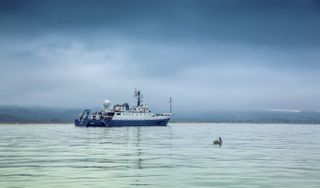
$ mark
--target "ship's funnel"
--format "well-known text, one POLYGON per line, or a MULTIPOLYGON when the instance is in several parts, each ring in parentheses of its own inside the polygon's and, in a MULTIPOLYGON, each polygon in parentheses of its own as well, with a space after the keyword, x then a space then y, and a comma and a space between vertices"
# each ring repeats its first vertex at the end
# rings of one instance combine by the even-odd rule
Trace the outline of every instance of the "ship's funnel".
POLYGON ((103 102, 104 109, 105 111, 109 111, 109 109, 111 102, 110 100, 105 99, 103 102))

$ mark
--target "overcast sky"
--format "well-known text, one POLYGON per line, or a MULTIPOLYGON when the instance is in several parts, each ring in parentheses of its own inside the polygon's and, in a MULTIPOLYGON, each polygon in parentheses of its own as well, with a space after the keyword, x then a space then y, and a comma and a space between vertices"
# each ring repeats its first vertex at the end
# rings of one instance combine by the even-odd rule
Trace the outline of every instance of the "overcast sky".
POLYGON ((175 112, 193 111, 208 112, 215 110, 239 110, 290 109, 320 110, 320 1, 312 0, 198 0, 167 1, 163 0, 137 0, 93 1, 85 0, 69 1, 51 0, 28 1, 0 0, 0 105, 32 105, 70 107, 85 107, 100 106, 103 99, 109 99, 114 103, 128 102, 134 104, 133 92, 136 87, 144 92, 145 102, 153 109, 160 111, 168 111, 168 98, 173 96, 175 112))

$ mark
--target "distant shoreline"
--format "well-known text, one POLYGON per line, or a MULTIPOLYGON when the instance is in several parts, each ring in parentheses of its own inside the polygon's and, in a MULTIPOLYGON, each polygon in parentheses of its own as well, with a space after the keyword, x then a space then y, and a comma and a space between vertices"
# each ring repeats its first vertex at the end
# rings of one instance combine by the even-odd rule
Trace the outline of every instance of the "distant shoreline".
MULTIPOLYGON (((295 125, 301 124, 320 125, 320 122, 248 122, 225 122, 207 121, 171 121, 173 122, 169 122, 169 124, 172 123, 178 124, 179 123, 194 124, 192 123, 206 124, 204 123, 221 124, 297 124, 295 125)), ((9 124, 11 125, 24 124, 28 125, 33 124, 75 124, 72 122, 0 122, 0 125, 9 124)))
MULTIPOLYGON (((320 111, 301 111, 297 112, 287 111, 279 111, 258 110, 254 111, 215 111, 203 113, 197 112, 176 112, 169 123, 240 123, 277 124, 320 124, 320 111)), ((49 107, 31 107, 9 106, 0 106, 0 124, 64 124, 69 123, 73 124, 74 120, 82 110, 76 109, 57 108, 49 107)))

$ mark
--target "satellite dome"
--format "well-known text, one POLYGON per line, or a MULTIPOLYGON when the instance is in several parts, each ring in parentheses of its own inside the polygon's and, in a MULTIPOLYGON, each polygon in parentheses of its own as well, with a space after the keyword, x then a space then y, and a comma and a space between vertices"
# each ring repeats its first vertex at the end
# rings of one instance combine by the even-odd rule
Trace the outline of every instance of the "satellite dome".
POLYGON ((108 111, 111 103, 111 101, 107 99, 106 98, 103 102, 104 109, 107 111, 107 109, 108 111))

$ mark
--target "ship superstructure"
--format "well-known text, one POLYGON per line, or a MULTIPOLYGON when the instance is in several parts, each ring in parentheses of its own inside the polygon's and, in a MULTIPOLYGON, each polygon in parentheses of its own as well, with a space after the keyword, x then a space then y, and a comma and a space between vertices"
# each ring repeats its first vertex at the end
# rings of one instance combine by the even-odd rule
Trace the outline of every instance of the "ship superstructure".
POLYGON ((120 126, 166 126, 170 119, 172 114, 171 109, 171 99, 170 102, 170 113, 159 113, 161 114, 152 113, 148 106, 142 103, 142 95, 140 91, 135 91, 134 96, 137 100, 137 105, 130 108, 129 103, 118 104, 114 105, 111 109, 111 100, 104 100, 103 105, 105 109, 90 114, 90 110, 88 109, 85 110, 80 114, 79 119, 75 119, 75 125, 78 126, 86 126, 84 127, 97 126, 109 127, 120 126))

